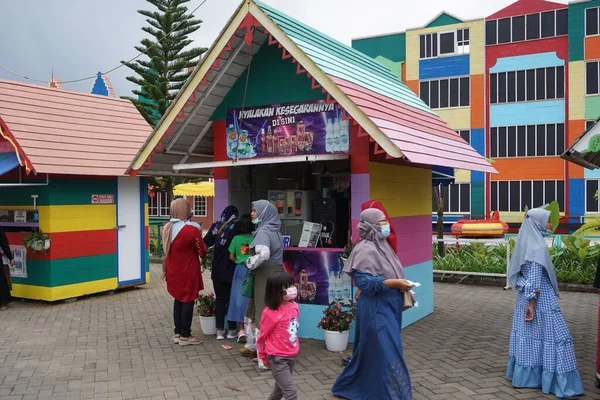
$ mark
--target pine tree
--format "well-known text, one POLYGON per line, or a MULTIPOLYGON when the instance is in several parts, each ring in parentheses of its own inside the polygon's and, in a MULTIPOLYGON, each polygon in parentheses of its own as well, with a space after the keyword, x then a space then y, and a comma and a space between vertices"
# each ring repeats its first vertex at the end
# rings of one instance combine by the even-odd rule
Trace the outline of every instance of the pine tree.
POLYGON ((143 26, 142 30, 152 36, 152 39, 144 38, 136 49, 148 56, 148 59, 138 59, 133 62, 120 61, 138 75, 125 78, 141 88, 132 91, 139 99, 129 98, 148 122, 153 128, 158 122, 191 73, 190 67, 195 67, 199 61, 199 57, 205 52, 206 48, 193 47, 187 48, 193 41, 187 37, 192 33, 199 29, 202 22, 189 13, 185 4, 191 0, 145 0, 157 9, 153 11, 138 10, 139 14, 144 15, 149 26, 143 26))

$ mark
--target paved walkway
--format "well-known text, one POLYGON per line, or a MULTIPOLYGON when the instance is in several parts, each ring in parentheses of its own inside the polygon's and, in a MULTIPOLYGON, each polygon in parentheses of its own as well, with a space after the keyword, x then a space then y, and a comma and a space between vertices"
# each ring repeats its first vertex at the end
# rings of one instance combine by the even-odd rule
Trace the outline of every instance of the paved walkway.
MULTIPOLYGON (((168 343, 171 332, 171 301, 158 278, 158 266, 153 266, 152 283, 143 287, 107 295, 94 296, 74 302, 49 305, 32 302, 15 302, 6 312, 0 312, 0 400, 21 399, 266 399, 273 381, 269 372, 259 373, 251 360, 239 356, 236 350, 226 352, 214 338, 207 338, 204 345, 181 347, 168 343)), ((433 315, 404 330, 405 355, 412 377, 415 399, 528 399, 547 398, 535 390, 515 390, 504 378, 509 332, 514 294, 497 288, 440 284, 436 284, 436 310, 433 315)), ((588 399, 600 399, 600 391, 594 387, 597 310, 598 299, 596 294, 565 293, 561 303, 576 344, 580 372, 584 378, 588 399)), ((295 375, 300 400, 331 399, 329 388, 341 369, 340 362, 342 355, 325 351, 323 342, 304 340, 295 375)))

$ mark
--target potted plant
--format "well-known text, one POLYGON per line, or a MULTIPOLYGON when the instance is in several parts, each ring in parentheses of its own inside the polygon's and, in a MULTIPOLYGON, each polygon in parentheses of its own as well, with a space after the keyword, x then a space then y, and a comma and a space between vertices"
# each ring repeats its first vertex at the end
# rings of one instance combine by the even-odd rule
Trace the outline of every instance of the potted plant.
POLYGON ((202 332, 206 335, 213 335, 217 333, 216 325, 215 308, 215 296, 213 292, 208 294, 200 294, 197 300, 197 308, 200 320, 200 324, 202 332))
POLYGON ((339 253, 339 257, 343 262, 343 263, 347 262, 348 259, 354 247, 354 243, 350 242, 345 246, 343 253, 339 253))
POLYGON ((50 236, 42 232, 42 229, 37 232, 33 232, 24 238, 24 245, 28 248, 32 249, 35 252, 44 252, 50 248, 50 236))
POLYGON ((348 342, 349 331, 356 316, 356 305, 351 299, 348 304, 343 303, 341 299, 335 299, 330 304, 323 312, 323 317, 316 327, 324 330, 325 342, 327 350, 334 352, 341 352, 346 350, 348 342))

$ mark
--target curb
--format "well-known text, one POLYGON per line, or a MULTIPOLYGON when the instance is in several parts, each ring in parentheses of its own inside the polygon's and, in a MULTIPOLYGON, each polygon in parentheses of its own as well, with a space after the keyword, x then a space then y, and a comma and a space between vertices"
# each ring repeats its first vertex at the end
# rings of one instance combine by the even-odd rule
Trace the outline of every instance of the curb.
MULTIPOLYGON (((484 286, 497 286, 500 288, 504 288, 506 284, 506 278, 491 277, 473 276, 457 275, 438 273, 434 273, 433 278, 434 282, 447 283, 466 284, 484 286)), ((567 292, 598 293, 599 289, 595 288, 591 285, 564 283, 559 283, 559 290, 567 292)))

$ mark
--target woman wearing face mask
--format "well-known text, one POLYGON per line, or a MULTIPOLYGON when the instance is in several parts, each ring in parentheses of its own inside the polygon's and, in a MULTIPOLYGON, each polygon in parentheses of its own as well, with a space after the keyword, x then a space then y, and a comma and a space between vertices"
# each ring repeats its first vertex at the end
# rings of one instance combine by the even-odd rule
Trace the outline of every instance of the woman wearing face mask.
POLYGON ((518 291, 513 317, 513 325, 511 333, 507 378, 511 379, 514 387, 521 388, 541 388, 544 394, 553 393, 556 397, 565 398, 582 395, 584 391, 575 356, 573 340, 559 306, 557 299, 559 295, 556 275, 544 236, 551 234, 550 212, 544 209, 537 208, 528 211, 521 226, 511 260, 508 276, 509 285, 518 291))
MULTIPOLYGON (((254 331, 245 346, 239 351, 245 356, 257 358, 256 345, 256 338, 258 334, 262 312, 265 307, 265 294, 268 277, 277 271, 283 271, 283 239, 280 231, 281 221, 276 207, 266 200, 259 200, 252 203, 251 218, 256 227, 253 240, 250 246, 251 257, 245 263, 248 268, 254 275, 254 295, 248 305, 246 316, 253 321, 253 326, 249 328, 254 331)), ((262 366, 261 361, 258 366, 262 366)))
POLYGON ((353 353, 351 361, 334 383, 332 391, 335 395, 352 400, 370 399, 387 400, 402 400, 413 399, 409 374, 403 358, 401 335, 403 303, 403 291, 411 290, 412 284, 406 280, 403 268, 398 258, 386 240, 392 230, 383 211, 370 207, 361 213, 358 229, 360 239, 354 248, 343 271, 353 277, 356 285, 361 291, 360 299, 357 304, 357 315, 353 353))

